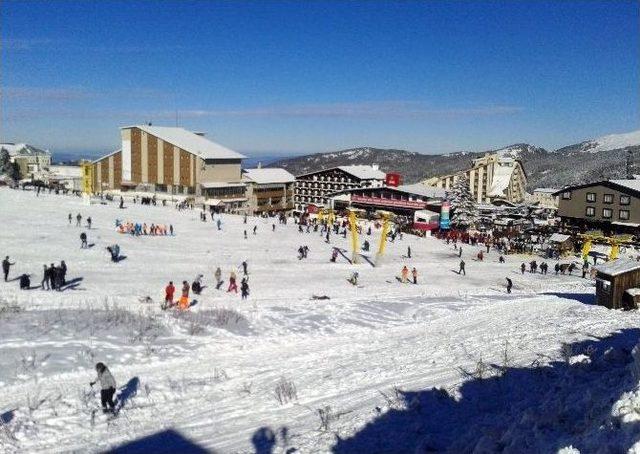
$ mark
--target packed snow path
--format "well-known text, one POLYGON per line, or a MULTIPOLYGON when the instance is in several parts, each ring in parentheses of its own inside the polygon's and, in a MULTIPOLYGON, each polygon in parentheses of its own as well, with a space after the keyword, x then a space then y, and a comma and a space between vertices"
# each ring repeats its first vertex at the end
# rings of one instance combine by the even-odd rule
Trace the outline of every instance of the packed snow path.
MULTIPOLYGON (((275 221, 221 214, 222 231, 210 219, 200 222, 198 209, 179 212, 172 207, 106 204, 84 205, 79 198, 1 189, 0 204, 4 227, 0 233, 0 254, 12 257, 10 280, 23 273, 32 273, 32 287, 40 284, 42 264, 67 262, 69 284, 64 291, 18 290, 18 281, 0 282, 0 413, 0 447, 8 452, 99 452, 139 440, 143 451, 151 446, 176 452, 177 438, 214 452, 250 452, 274 445, 279 453, 293 447, 302 452, 326 452, 336 445, 337 438, 358 440, 359 431, 399 405, 398 390, 456 389, 464 380, 459 369, 474 370, 479 362, 501 364, 506 349, 511 367, 529 367, 561 358, 563 345, 624 332, 630 343, 640 320, 639 314, 605 310, 592 304, 593 284, 578 277, 520 273, 519 266, 527 257, 509 257, 503 265, 492 250, 481 263, 473 259, 480 247, 462 246, 468 276, 457 275, 459 259, 453 247, 431 238, 421 239, 409 235, 389 245, 383 262, 374 267, 365 260, 353 266, 340 256, 337 263, 329 263, 332 247, 339 246, 349 258, 348 240, 333 234, 329 245, 319 233, 299 233, 295 224, 281 225, 275 221), (110 421, 98 411, 99 401, 88 385, 94 378, 93 364, 103 360, 117 379, 123 409, 117 418, 110 421), (164 287, 170 279, 177 286, 201 273, 207 286, 187 314, 159 310, 164 287), (174 225, 176 236, 136 237, 116 233, 115 219, 174 225), (225 291, 230 270, 242 277, 241 261, 248 261, 251 294, 247 302, 225 291), (419 285, 400 284, 395 278, 404 264, 419 269, 419 285), (291 401, 281 404, 273 393, 279 383, 296 385, 291 401), (104 247, 118 242, 126 259, 111 264, 104 247), (92 217, 93 229, 75 227, 76 213, 92 217), (220 291, 212 285, 215 266, 221 266, 225 283, 220 291), (360 286, 352 286, 345 280, 355 268, 360 273, 360 286), (503 286, 507 275, 514 280, 514 294, 507 296, 503 286), (90 249, 80 249, 79 233, 87 231, 90 249), (329 422, 320 430, 319 408, 330 413, 329 422), (309 258, 298 261, 297 248, 308 244, 309 258), (412 246, 412 259, 406 258, 407 246, 412 246), (330 297, 324 300, 311 300, 312 295, 330 297)), ((368 239, 375 251, 380 232, 376 229, 368 239)))

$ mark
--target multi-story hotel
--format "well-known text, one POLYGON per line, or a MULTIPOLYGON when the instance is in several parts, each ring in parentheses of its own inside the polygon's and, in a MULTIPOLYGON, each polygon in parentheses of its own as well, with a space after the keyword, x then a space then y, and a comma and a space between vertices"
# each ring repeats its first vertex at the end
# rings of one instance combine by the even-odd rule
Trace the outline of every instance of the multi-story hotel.
POLYGON ((246 200, 245 189, 241 174, 241 163, 244 156, 223 146, 209 140, 201 133, 196 133, 177 127, 162 127, 145 125, 121 127, 121 148, 93 162, 93 192, 102 192, 110 190, 150 192, 198 197, 205 205, 217 205, 220 209, 235 210, 241 207, 246 200))
POLYGON ((490 203, 497 200, 504 200, 514 203, 520 203, 525 200, 526 192, 526 174, 521 162, 517 159, 507 154, 493 153, 473 160, 471 168, 459 173, 426 179, 423 184, 451 190, 461 174, 466 174, 469 182, 469 189, 477 203, 490 203))
POLYGON ((294 196, 294 212, 301 213, 307 211, 310 206, 316 207, 330 207, 330 194, 348 189, 384 186, 386 174, 375 165, 352 165, 350 166, 341 166, 296 176, 294 196))

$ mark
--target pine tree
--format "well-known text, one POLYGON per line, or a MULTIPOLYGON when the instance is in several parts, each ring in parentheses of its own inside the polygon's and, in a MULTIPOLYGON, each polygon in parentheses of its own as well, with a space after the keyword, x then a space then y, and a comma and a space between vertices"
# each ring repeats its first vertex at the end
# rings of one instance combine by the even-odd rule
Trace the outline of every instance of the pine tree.
POLYGON ((0 175, 6 175, 15 180, 19 180, 19 168, 17 164, 10 161, 10 156, 8 151, 3 147, 0 151, 0 175))
POLYGON ((451 216, 451 225, 455 228, 468 228, 474 226, 478 217, 477 210, 471 193, 469 189, 469 181, 466 174, 461 174, 454 183, 452 190, 449 194, 449 200, 451 204, 452 215, 451 216))

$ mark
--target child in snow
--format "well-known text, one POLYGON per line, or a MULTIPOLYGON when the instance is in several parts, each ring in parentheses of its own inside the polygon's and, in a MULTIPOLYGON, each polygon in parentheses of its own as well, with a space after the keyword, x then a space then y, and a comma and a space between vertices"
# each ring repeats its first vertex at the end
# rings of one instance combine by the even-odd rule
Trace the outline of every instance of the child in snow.
POLYGON ((113 398, 116 388, 116 383, 112 375, 104 363, 98 362, 96 366, 97 377, 95 381, 91 382, 89 386, 93 386, 97 381, 100 385, 101 395, 101 403, 103 410, 106 413, 115 411, 115 403, 113 402, 113 398))
POLYGON ((173 306, 173 301, 175 290, 175 286, 174 286, 172 281, 170 281, 168 285, 165 288, 165 296, 164 309, 168 308, 173 306))

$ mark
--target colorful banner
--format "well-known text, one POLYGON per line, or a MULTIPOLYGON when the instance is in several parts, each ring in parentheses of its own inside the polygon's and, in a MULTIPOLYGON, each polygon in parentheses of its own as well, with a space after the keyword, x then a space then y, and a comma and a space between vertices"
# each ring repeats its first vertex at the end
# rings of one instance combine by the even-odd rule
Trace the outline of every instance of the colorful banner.
POLYGON ((450 204, 448 201, 444 201, 442 204, 440 216, 440 229, 449 229, 450 227, 450 204))

